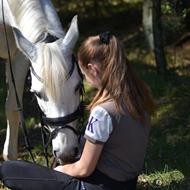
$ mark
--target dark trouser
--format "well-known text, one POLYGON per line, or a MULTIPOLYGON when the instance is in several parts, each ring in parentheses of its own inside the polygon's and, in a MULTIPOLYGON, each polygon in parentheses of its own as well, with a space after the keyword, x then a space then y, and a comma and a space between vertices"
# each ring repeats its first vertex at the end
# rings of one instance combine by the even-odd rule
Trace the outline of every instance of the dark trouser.
POLYGON ((4 161, 0 169, 0 180, 2 180, 5 186, 6 186, 13 190, 123 190, 136 190, 136 180, 131 180, 127 182, 117 182, 107 177, 100 172, 96 171, 91 177, 84 179, 78 179, 54 170, 39 165, 24 161, 4 161))

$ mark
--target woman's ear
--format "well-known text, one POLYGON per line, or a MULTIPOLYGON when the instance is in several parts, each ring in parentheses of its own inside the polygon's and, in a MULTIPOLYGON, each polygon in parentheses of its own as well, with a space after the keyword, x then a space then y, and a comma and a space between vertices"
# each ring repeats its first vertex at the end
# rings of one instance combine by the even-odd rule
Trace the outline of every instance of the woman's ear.
POLYGON ((88 63, 87 68, 90 74, 94 75, 94 77, 99 77, 100 71, 99 70, 99 66, 97 64, 93 63, 88 63))

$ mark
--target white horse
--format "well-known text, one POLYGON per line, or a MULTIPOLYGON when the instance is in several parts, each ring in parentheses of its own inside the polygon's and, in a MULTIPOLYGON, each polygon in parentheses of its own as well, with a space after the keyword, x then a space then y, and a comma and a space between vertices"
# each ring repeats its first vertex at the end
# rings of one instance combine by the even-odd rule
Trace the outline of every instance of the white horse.
MULTIPOLYGON (((31 91, 35 93, 37 97, 37 101, 45 117, 43 121, 47 123, 50 131, 54 131, 54 137, 52 141, 53 153, 62 160, 65 161, 76 156, 78 145, 78 137, 74 132, 77 124, 76 117, 70 119, 63 124, 61 121, 65 119, 65 116, 72 116, 73 111, 76 116, 76 111, 80 103, 79 85, 81 82, 81 78, 75 65, 72 61, 72 52, 79 35, 78 33, 77 16, 74 17, 66 34, 63 30, 60 21, 50 0, 0 0, 0 56, 8 61, 8 56, 3 25, 3 20, 2 5, 7 29, 8 40, 10 48, 13 72, 19 99, 22 101, 23 90, 26 74, 30 65, 31 71, 31 79, 32 83, 31 87, 31 91), (69 127, 65 128, 64 127, 68 121, 69 123, 69 127), (55 40, 50 40, 51 43, 47 43, 49 38, 55 40), (58 129, 55 134, 55 128, 58 129)), ((4 159, 17 159, 18 131, 20 120, 13 87, 10 75, 10 70, 7 63, 6 65, 6 74, 9 89, 6 102, 7 130, 3 153, 4 159)))

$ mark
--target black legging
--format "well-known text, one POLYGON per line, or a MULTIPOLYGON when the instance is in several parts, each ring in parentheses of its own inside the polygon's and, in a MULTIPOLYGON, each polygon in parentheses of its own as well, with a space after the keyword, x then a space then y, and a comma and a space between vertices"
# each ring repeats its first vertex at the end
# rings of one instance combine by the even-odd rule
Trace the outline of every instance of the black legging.
POLYGON ((0 176, 4 184, 11 189, 22 190, 53 190, 57 190, 70 189, 69 186, 72 189, 80 190, 80 181, 72 177, 48 168, 35 164, 29 162, 21 161, 7 161, 2 164, 0 172, 0 176))
POLYGON ((53 170, 43 166, 24 161, 5 161, 0 168, 0 179, 4 184, 4 185, 13 190, 119 190, 123 189, 130 190, 136 190, 136 179, 123 183, 119 183, 112 180, 100 172, 96 171, 90 178, 82 179, 78 179, 60 172, 53 170))

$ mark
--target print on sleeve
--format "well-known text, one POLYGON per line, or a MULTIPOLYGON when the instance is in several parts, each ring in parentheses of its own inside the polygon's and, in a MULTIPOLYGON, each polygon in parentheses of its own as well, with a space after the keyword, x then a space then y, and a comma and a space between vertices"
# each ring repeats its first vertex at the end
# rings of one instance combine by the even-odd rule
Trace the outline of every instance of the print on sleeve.
POLYGON ((90 131, 92 133, 94 133, 93 124, 97 121, 99 120, 93 117, 91 117, 89 123, 88 121, 87 130, 90 131))

